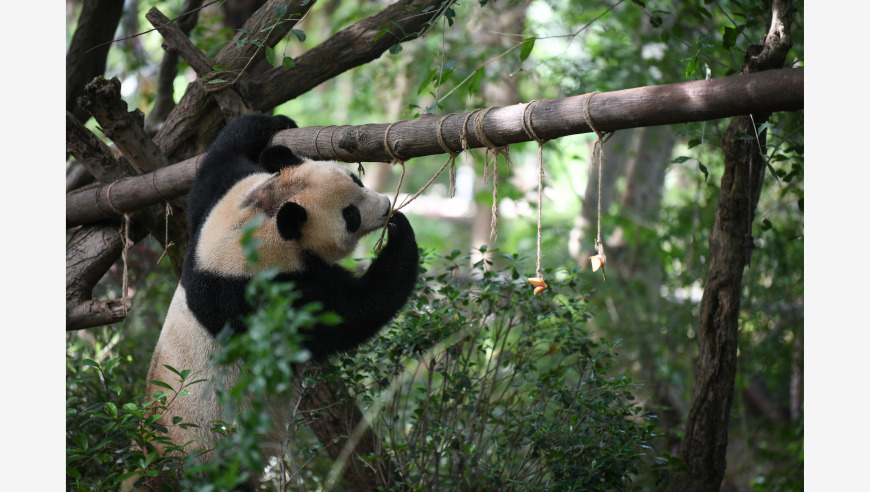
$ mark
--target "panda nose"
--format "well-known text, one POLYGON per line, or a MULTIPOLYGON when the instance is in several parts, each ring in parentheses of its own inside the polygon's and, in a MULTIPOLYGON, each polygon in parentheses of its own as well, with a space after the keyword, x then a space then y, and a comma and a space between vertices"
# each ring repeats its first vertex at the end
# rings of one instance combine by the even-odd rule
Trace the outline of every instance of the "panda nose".
POLYGON ((388 197, 384 197, 385 207, 384 211, 382 215, 384 218, 388 216, 392 208, 390 200, 388 197))

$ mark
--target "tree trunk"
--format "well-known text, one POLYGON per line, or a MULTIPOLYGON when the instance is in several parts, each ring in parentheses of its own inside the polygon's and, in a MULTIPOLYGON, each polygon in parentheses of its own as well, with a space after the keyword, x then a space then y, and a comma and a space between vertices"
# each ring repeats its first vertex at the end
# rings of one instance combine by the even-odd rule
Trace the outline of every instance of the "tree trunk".
MULTIPOLYGON (((725 471, 729 416, 732 400, 737 361, 737 339, 740 302, 740 289, 744 266, 750 265, 753 244, 751 227, 762 186, 766 166, 761 154, 765 152, 766 132, 758 132, 758 139, 741 139, 741 135, 756 135, 756 129, 766 121, 769 115, 756 113, 752 116, 735 117, 720 140, 725 156, 725 168, 720 187, 720 198, 710 239, 710 267, 700 308, 698 338, 699 354, 696 366, 696 383, 679 456, 688 466, 688 471, 675 475, 672 489, 679 491, 719 491, 725 471)), ((791 44, 789 34, 791 1, 777 0, 773 2, 773 24, 761 47, 750 47, 743 70, 747 73, 782 67, 791 44)))

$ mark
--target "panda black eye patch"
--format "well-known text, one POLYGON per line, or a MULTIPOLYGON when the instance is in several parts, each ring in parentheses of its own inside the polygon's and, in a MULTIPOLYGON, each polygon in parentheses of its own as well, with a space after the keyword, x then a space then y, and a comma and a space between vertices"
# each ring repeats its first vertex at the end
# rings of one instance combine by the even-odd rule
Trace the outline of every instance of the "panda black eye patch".
POLYGON ((344 208, 342 212, 344 219, 345 219, 347 231, 351 233, 356 232, 360 228, 361 224, 361 218, 359 210, 356 206, 351 204, 344 208))
POLYGON ((349 175, 354 182, 360 187, 364 187, 363 183, 360 180, 357 176, 353 174, 349 174, 349 175))

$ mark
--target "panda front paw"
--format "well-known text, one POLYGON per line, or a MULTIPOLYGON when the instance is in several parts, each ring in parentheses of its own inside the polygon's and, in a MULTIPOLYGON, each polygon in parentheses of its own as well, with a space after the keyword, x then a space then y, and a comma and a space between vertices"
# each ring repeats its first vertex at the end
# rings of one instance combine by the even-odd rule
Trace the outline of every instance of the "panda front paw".
POLYGON ((388 233, 386 246, 382 249, 382 254, 391 255, 403 252, 399 254, 417 254, 417 246, 413 229, 410 223, 405 215, 397 211, 391 216, 387 229, 388 233))

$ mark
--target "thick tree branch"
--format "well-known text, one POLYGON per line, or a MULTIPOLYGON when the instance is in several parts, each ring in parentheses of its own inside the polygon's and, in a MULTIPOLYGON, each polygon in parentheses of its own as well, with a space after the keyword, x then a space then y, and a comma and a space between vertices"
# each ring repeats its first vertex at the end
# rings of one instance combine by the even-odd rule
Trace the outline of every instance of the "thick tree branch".
MULTIPOLYGON (((99 76, 86 87, 85 95, 80 98, 83 106, 94 115, 106 135, 114 142, 138 173, 152 172, 166 166, 166 158, 144 131, 144 117, 138 109, 128 113, 126 103, 120 98, 120 83, 115 77, 109 82, 99 76)), ((167 217, 168 224, 157 225, 155 221, 151 221, 155 239, 162 243, 166 240, 165 230, 167 227, 175 247, 167 250, 176 272, 180 273, 188 240, 187 222, 183 212, 186 205, 183 200, 177 200, 170 203, 179 213, 167 217)), ((128 211, 117 208, 115 204, 114 184, 107 183, 105 197, 107 201, 100 202, 95 200, 93 204, 99 210, 105 212, 106 206, 115 213, 128 211)), ((153 192, 159 194, 159 189, 152 184, 153 192)), ((156 177, 151 176, 153 184, 156 177)))
MULTIPOLYGON (((210 96, 216 93, 206 91, 199 79, 189 85, 187 91, 170 114, 155 137, 155 141, 171 161, 184 159, 204 150, 227 120, 243 114, 244 108, 237 108, 230 114, 223 114, 220 108, 210 96)), ((276 22, 275 9, 281 6, 287 6, 285 21, 279 24, 263 42, 265 46, 273 47, 311 7, 314 2, 302 0, 289 1, 285 0, 268 0, 245 24, 243 29, 254 35, 261 33, 262 29, 276 22)), ((234 80, 239 70, 254 66, 265 57, 265 50, 249 42, 239 47, 237 42, 249 35, 241 31, 215 57, 214 64, 235 69, 220 78, 234 80)), ((234 89, 246 94, 243 88, 247 81, 247 76, 242 76, 236 83, 234 89)), ((256 104, 243 98, 245 107, 256 104)), ((226 112, 232 108, 226 107, 222 110, 226 112)), ((255 94, 253 98, 259 98, 261 94, 255 94)))
MULTIPOLYGON (((172 54, 180 55, 194 70, 199 77, 203 78, 212 71, 213 64, 211 60, 191 42, 184 32, 159 11, 155 6, 145 16, 165 39, 164 47, 167 51, 167 55, 172 54)), ((226 86, 213 92, 213 95, 225 118, 229 120, 242 114, 250 113, 250 109, 239 94, 231 86, 226 86)))
MULTIPOLYGON (((406 41, 414 38, 420 34, 420 26, 432 21, 440 14, 441 0, 425 0, 415 4, 422 8, 433 6, 426 14, 412 13, 408 9, 414 0, 402 0, 387 7, 381 12, 359 22, 333 36, 321 45, 312 49, 313 56, 302 55, 294 61, 298 66, 290 71, 271 71, 253 81, 246 81, 243 77, 238 83, 240 92, 251 106, 258 111, 267 111, 279 104, 308 91, 325 80, 376 58, 399 40, 406 41), (405 38, 397 38, 385 33, 377 42, 362 42, 374 38, 382 28, 390 28, 390 33, 405 33, 405 38), (341 64, 333 64, 333 60, 341 60, 341 64), (393 42, 384 45, 391 37, 393 42), (277 97, 272 92, 281 92, 277 97)), ((224 119, 200 84, 190 84, 189 89, 154 139, 171 160, 182 160, 203 151, 224 124, 224 119)), ((216 64, 237 67, 231 64, 233 52, 235 43, 231 42, 216 58, 216 64)), ((311 5, 302 6, 300 2, 291 2, 287 12, 304 13, 311 5)), ((255 19, 251 18, 244 29, 257 33, 262 26, 246 27, 255 19)), ((271 2, 259 10, 257 15, 269 8, 271 2)))
MULTIPOLYGON (((67 330, 75 330, 108 324, 122 320, 130 306, 130 300, 117 299, 101 301, 93 300, 92 291, 94 287, 123 251, 123 241, 120 231, 120 221, 113 221, 81 228, 73 232, 67 244, 66 300, 67 330)), ((136 242, 142 239, 148 233, 144 228, 136 226, 137 221, 133 220, 130 235, 131 241, 136 242)))
POLYGON ((263 95, 253 102, 258 110, 267 110, 304 93, 316 86, 354 67, 363 65, 379 57, 393 45, 413 39, 424 33, 443 11, 443 0, 403 0, 390 5, 382 11, 337 33, 324 42, 295 59, 293 68, 277 67, 251 81, 248 87, 251 93, 263 95))
MULTIPOLYGON (((762 156, 766 143, 766 130, 757 134, 757 129, 768 119, 767 111, 757 111, 751 116, 740 116, 733 119, 721 138, 721 143, 725 156, 725 168, 721 182, 719 201, 710 238, 710 266, 700 307, 698 337, 699 354, 696 365, 696 382, 679 456, 688 466, 688 471, 679 473, 673 479, 673 491, 719 491, 725 470, 730 410, 733 397, 737 358, 741 284, 744 267, 749 265, 754 246, 751 231, 756 208, 761 192, 766 167, 762 156), (758 135, 758 141, 741 139, 744 134, 758 135)), ((750 47, 743 70, 747 73, 762 70, 773 73, 782 66, 792 43, 789 37, 791 0, 773 0, 774 21, 762 47, 750 47)))
POLYGON ((148 173, 165 166, 167 162, 160 150, 146 134, 144 130, 144 115, 137 109, 128 113, 126 103, 120 97, 120 81, 116 78, 107 81, 100 75, 87 85, 83 96, 79 98, 79 104, 94 116, 106 136, 110 138, 136 170, 140 174, 148 173))
MULTIPOLYGON (((803 69, 784 69, 763 73, 632 89, 595 94, 590 103, 590 113, 595 127, 601 131, 714 119, 741 114, 796 110, 803 108, 803 69)), ((301 155, 314 158, 335 159, 349 162, 390 161, 383 143, 388 124, 370 124, 358 126, 298 128, 279 132, 273 139, 273 143, 288 146, 301 155)), ((135 198, 120 203, 120 182, 112 192, 113 202, 121 211, 130 211, 184 194, 193 178, 195 157, 175 165, 182 168, 160 176, 145 175, 123 183, 124 190, 139 188, 135 198), (170 176, 177 181, 172 188, 164 187, 164 179, 170 176)), ((542 100, 530 111, 532 126, 537 135, 548 139, 592 131, 584 115, 588 94, 560 99, 542 100)), ((390 129, 390 145, 403 159, 444 153, 437 140, 439 117, 429 116, 397 124, 390 129)), ((494 143, 502 145, 533 140, 523 129, 522 120, 526 104, 492 108, 483 121, 483 130, 494 143)), ((107 190, 91 190, 67 197, 67 227, 103 218, 114 211, 96 206, 108 199, 107 190)), ((469 113, 452 115, 444 121, 442 128, 445 142, 454 152, 461 149, 460 138, 462 126, 469 113)), ((481 148, 483 144, 474 132, 474 115, 465 123, 469 148, 481 148)))
MULTIPOLYGON (((153 137, 168 115, 175 106, 174 93, 174 82, 177 72, 179 54, 164 43, 165 53, 161 62, 158 74, 155 101, 145 121, 145 129, 147 134, 153 137)), ((181 14, 173 26, 186 39, 197 22, 202 0, 186 0, 180 9, 181 14)), ((165 39, 165 34, 161 33, 165 39)))
MULTIPOLYGON (((309 415, 309 425, 331 459, 335 461, 339 458, 343 449, 348 443, 349 437, 354 435, 359 424, 364 421, 362 413, 349 396, 347 388, 340 382, 327 380, 317 375, 321 370, 317 364, 307 364, 301 374, 297 376, 297 382, 309 377, 320 381, 315 385, 302 388, 300 384, 295 385, 301 397, 299 404, 299 412, 309 415)), ((366 492, 377 490, 391 490, 397 478, 398 468, 385 453, 381 453, 376 434, 367 425, 358 440, 354 443, 348 461, 344 463, 343 476, 350 491, 366 492)))
POLYGON ((77 98, 83 93, 84 85, 95 77, 104 73, 107 55, 116 29, 122 13, 124 3, 116 0, 84 0, 77 26, 69 45, 66 60, 66 110, 72 113, 81 121, 85 121, 89 116, 77 103, 77 98))
POLYGON ((112 150, 101 140, 89 130, 71 113, 66 112, 66 135, 67 153, 72 154, 81 165, 96 179, 103 182, 109 182, 137 174, 135 170, 123 156, 116 156, 112 150))
POLYGON ((165 201, 172 200, 187 194, 193 181, 199 156, 142 176, 120 180, 110 185, 106 184, 67 196, 67 205, 67 224, 67 228, 119 215, 116 211, 131 212, 165 201))

